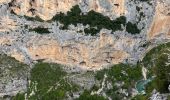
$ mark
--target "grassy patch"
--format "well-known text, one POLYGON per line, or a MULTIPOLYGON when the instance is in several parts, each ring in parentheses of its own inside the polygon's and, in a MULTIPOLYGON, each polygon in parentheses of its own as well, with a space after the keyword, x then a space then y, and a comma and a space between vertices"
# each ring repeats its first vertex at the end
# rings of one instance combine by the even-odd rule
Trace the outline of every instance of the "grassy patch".
POLYGON ((61 100, 65 98, 66 98, 66 93, 69 93, 71 91, 75 91, 79 88, 77 86, 72 84, 68 81, 66 77, 67 73, 65 72, 61 69, 61 65, 56 64, 40 63, 39 63, 35 65, 35 66, 31 71, 31 76, 30 81, 31 79, 31 84, 29 85, 28 92, 29 95, 34 91, 34 95, 32 95, 28 97, 30 100, 35 100, 39 99, 44 100, 61 100))

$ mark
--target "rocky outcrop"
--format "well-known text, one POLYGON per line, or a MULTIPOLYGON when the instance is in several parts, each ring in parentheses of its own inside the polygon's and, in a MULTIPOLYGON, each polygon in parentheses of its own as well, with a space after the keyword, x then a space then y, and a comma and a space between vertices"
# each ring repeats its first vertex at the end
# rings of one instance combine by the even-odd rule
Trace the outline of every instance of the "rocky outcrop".
POLYGON ((168 0, 158 0, 157 2, 155 15, 153 20, 152 25, 148 34, 148 38, 151 39, 153 39, 157 37, 158 38, 160 38, 161 33, 163 36, 162 38, 170 38, 170 1, 168 0))
POLYGON ((13 58, 3 54, 0 54, 1 63, 0 68, 0 81, 1 79, 0 84, 0 97, 9 96, 14 96, 18 93, 20 92, 24 92, 26 90, 27 86, 27 82, 28 72, 29 68, 25 65, 19 62, 13 58))
MULTIPOLYGON (((99 69, 101 65, 102 66, 110 64, 117 64, 121 62, 126 58, 130 55, 129 54, 122 50, 116 50, 115 47, 114 42, 112 43, 107 43, 109 35, 108 37, 104 36, 100 37, 100 40, 93 40, 86 42, 88 43, 83 43, 71 41, 73 43, 66 43, 63 45, 58 44, 57 42, 52 40, 42 39, 44 42, 44 40, 48 42, 44 43, 43 42, 38 40, 33 42, 34 45, 30 45, 30 43, 28 47, 28 52, 32 59, 36 60, 41 59, 45 59, 50 61, 57 62, 68 65, 68 64, 81 66, 82 67, 87 67, 95 69, 99 69), (35 43, 36 41, 36 45, 35 43)), ((32 44, 32 41, 29 42, 32 44)), ((110 40, 113 41, 115 40, 110 40)))

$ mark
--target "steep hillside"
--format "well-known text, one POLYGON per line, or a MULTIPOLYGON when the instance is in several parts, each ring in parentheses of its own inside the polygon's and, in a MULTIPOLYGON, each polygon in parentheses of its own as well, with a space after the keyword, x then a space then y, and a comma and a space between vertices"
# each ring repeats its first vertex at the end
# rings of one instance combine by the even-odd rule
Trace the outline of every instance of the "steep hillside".
POLYGON ((67 100, 77 99, 84 100, 85 97, 91 100, 102 99, 119 100, 135 99, 133 100, 149 99, 153 99, 154 97, 167 99, 169 94, 169 53, 170 31, 170 0, 0 0, 0 58, 3 60, 0 60, 0 99, 6 99, 23 100, 23 98, 27 98, 30 100, 43 99, 69 99, 67 100))

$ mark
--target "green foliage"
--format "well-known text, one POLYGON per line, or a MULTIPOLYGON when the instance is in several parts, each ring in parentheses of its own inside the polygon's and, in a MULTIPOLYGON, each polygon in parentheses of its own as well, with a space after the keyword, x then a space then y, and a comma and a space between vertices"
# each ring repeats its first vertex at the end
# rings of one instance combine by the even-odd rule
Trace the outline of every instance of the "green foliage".
POLYGON ((97 35, 95 34, 99 32, 99 30, 94 28, 87 29, 89 28, 85 28, 84 31, 86 34, 91 34, 92 36, 97 35))
POLYGON ((81 94, 79 98, 75 100, 108 100, 102 96, 97 95, 95 94, 96 95, 91 95, 89 91, 86 90, 82 93, 84 94, 81 94))
POLYGON ((81 12, 81 10, 78 5, 74 6, 68 13, 68 15, 73 16, 79 16, 81 12))
POLYGON ((107 78, 114 82, 115 80, 118 81, 124 81, 129 82, 136 81, 140 79, 142 75, 141 72, 141 67, 139 65, 135 66, 126 64, 117 64, 119 65, 115 65, 109 69, 105 69, 97 72, 96 75, 96 79, 100 80, 103 79, 105 73, 106 74, 107 74, 109 78, 107 78))
POLYGON ((128 22, 126 27, 126 31, 129 33, 135 34, 140 33, 140 31, 137 26, 136 24, 132 24, 131 22, 128 22))
POLYGON ((153 80, 152 81, 145 85, 145 89, 146 93, 152 93, 152 92, 155 88, 157 84, 156 85, 156 80, 155 79, 153 80))
POLYGON ((66 96, 66 92, 72 91, 76 91, 78 87, 73 84, 69 83, 66 77, 67 73, 65 72, 61 69, 61 65, 55 64, 43 63, 39 63, 35 65, 35 66, 31 71, 31 83, 28 89, 28 94, 31 94, 32 90, 33 92, 34 90, 35 94, 29 97, 29 100, 38 100, 36 99, 43 100, 63 100, 66 96), (35 88, 36 86, 37 90, 35 88))
POLYGON ((140 7, 136 6, 136 9, 138 12, 142 9, 140 7))
POLYGON ((47 34, 51 32, 47 29, 49 28, 44 28, 38 27, 36 28, 30 29, 30 31, 34 31, 40 34, 47 34))
POLYGON ((1 79, 0 83, 3 82, 1 83, 5 82, 9 82, 13 80, 10 79, 14 78, 19 79, 21 78, 22 79, 26 79, 29 72, 29 67, 26 65, 16 60, 15 58, 7 56, 6 54, 0 54, 0 81, 1 79))
POLYGON ((40 17, 36 16, 34 17, 24 16, 26 15, 23 16, 26 20, 31 21, 35 21, 44 22, 44 19, 43 21, 40 17))
MULTIPOLYGON (((154 58, 158 57, 156 56, 159 55, 163 52, 165 51, 163 50, 170 47, 170 41, 169 43, 158 45, 160 46, 155 47, 148 52, 143 59, 143 61, 142 61, 144 65, 144 66, 151 67, 155 65, 155 61, 152 59, 154 58)), ((156 60, 156 59, 155 58, 155 60, 156 60)))
POLYGON ((148 100, 149 98, 145 95, 137 95, 130 100, 148 100))
POLYGON ((126 64, 117 64, 119 65, 115 65, 108 69, 104 69, 100 71, 97 72, 95 76, 98 81, 103 80, 104 76, 105 73, 107 76, 107 81, 111 82, 113 87, 113 89, 109 90, 106 91, 107 94, 113 98, 122 99, 123 96, 119 95, 121 94, 116 94, 115 91, 118 90, 118 87, 115 87, 114 84, 116 82, 122 82, 126 83, 120 88, 126 89, 135 88, 135 85, 136 81, 140 80, 142 77, 141 68, 139 64, 135 65, 137 66, 126 64))
POLYGON ((110 96, 111 99, 112 97, 112 100, 121 100, 123 97, 122 98, 121 94, 116 93, 115 91, 119 89, 115 87, 112 88, 114 89, 110 89, 106 91, 106 94, 110 96))
MULTIPOLYGON (((53 17, 52 20, 54 20, 58 21, 64 25, 62 28, 63 29, 67 29, 70 24, 72 24, 76 26, 78 23, 82 23, 84 25, 90 25, 90 29, 85 29, 85 32, 86 34, 95 35, 103 28, 104 28, 114 31, 123 30, 121 26, 121 25, 125 26, 126 24, 126 17, 122 16, 121 16, 118 18, 114 20, 110 20, 110 18, 92 10, 90 11, 86 14, 81 13, 81 10, 77 4, 76 6, 75 6, 70 10, 72 11, 67 12, 67 15, 66 15, 62 13, 60 13, 53 17), (96 29, 94 28, 95 26, 96 28, 96 29)), ((132 28, 131 27, 130 31, 128 31, 133 33, 131 34, 136 34, 133 32, 139 33, 139 31, 131 31, 132 28)), ((136 24, 129 24, 133 26, 132 27, 137 28, 138 27, 134 25, 136 24)), ((130 27, 128 24, 128 28, 130 27)))
POLYGON ((14 98, 13 96, 12 100, 25 100, 25 98, 24 93, 18 93, 14 98))
POLYGON ((150 93, 154 88, 161 93, 165 93, 169 92, 168 87, 170 83, 170 65, 167 66, 166 64, 168 61, 168 55, 166 55, 170 53, 170 51, 167 49, 170 49, 170 43, 165 43, 167 44, 162 44, 154 48, 147 53, 143 60, 144 65, 149 68, 150 68, 151 72, 156 76, 155 80, 147 87, 152 87, 148 89, 150 93))

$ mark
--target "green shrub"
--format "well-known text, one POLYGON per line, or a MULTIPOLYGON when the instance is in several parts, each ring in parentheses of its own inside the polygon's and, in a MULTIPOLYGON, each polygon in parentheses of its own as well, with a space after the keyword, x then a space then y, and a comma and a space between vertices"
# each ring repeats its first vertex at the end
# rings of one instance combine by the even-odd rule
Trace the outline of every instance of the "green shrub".
POLYGON ((33 17, 25 16, 26 15, 23 16, 26 20, 31 21, 35 21, 44 22, 44 20, 37 16, 33 17))
POLYGON ((112 84, 113 88, 114 89, 106 90, 105 90, 108 96, 109 96, 114 100, 119 100, 123 99, 124 96, 120 94, 118 94, 114 91, 116 91, 120 88, 127 89, 135 88, 135 84, 138 80, 142 79, 142 77, 141 68, 139 64, 135 65, 125 64, 119 64, 115 65, 108 69, 104 69, 100 71, 97 71, 96 75, 95 76, 97 80, 101 81, 103 80, 105 73, 107 76, 106 80, 110 82, 112 84), (124 82, 124 85, 121 87, 117 87, 113 84, 115 84, 115 82, 124 82))
POLYGON ((93 28, 87 29, 89 28, 85 28, 84 31, 86 34, 91 34, 93 36, 100 31, 100 30, 93 28))
POLYGON ((126 31, 129 33, 136 34, 140 33, 140 30, 138 28, 136 24, 132 24, 131 22, 128 22, 126 26, 126 31))
MULTIPOLYGON (((114 32, 119 30, 123 30, 121 26, 121 25, 125 26, 126 24, 126 18, 125 16, 121 16, 118 18, 114 20, 110 20, 110 18, 106 16, 104 16, 100 13, 96 12, 92 10, 90 11, 86 14, 81 13, 81 10, 77 4, 76 6, 75 6, 71 9, 72 10, 67 12, 67 15, 63 14, 65 13, 60 13, 54 16, 51 21, 53 20, 58 21, 63 24, 65 25, 60 29, 67 29, 70 24, 72 24, 76 26, 78 23, 82 23, 84 25, 90 25, 90 29, 86 29, 84 30, 86 34, 95 35, 103 28, 105 28, 113 31, 114 32), (95 29, 91 27, 96 27, 96 29, 95 29)), ((132 32, 133 33, 131 34, 140 33, 138 32, 140 31, 135 31, 136 32, 132 31, 131 30, 132 29, 134 28, 131 28, 130 31, 128 32, 132 32)), ((136 24, 130 24, 131 25, 135 28, 137 28, 136 24)), ((128 26, 129 29, 129 24, 128 26)))
POLYGON ((35 31, 36 33, 43 34, 47 34, 51 32, 47 29, 49 28, 45 28, 37 27, 38 28, 29 29, 29 31, 35 31))

